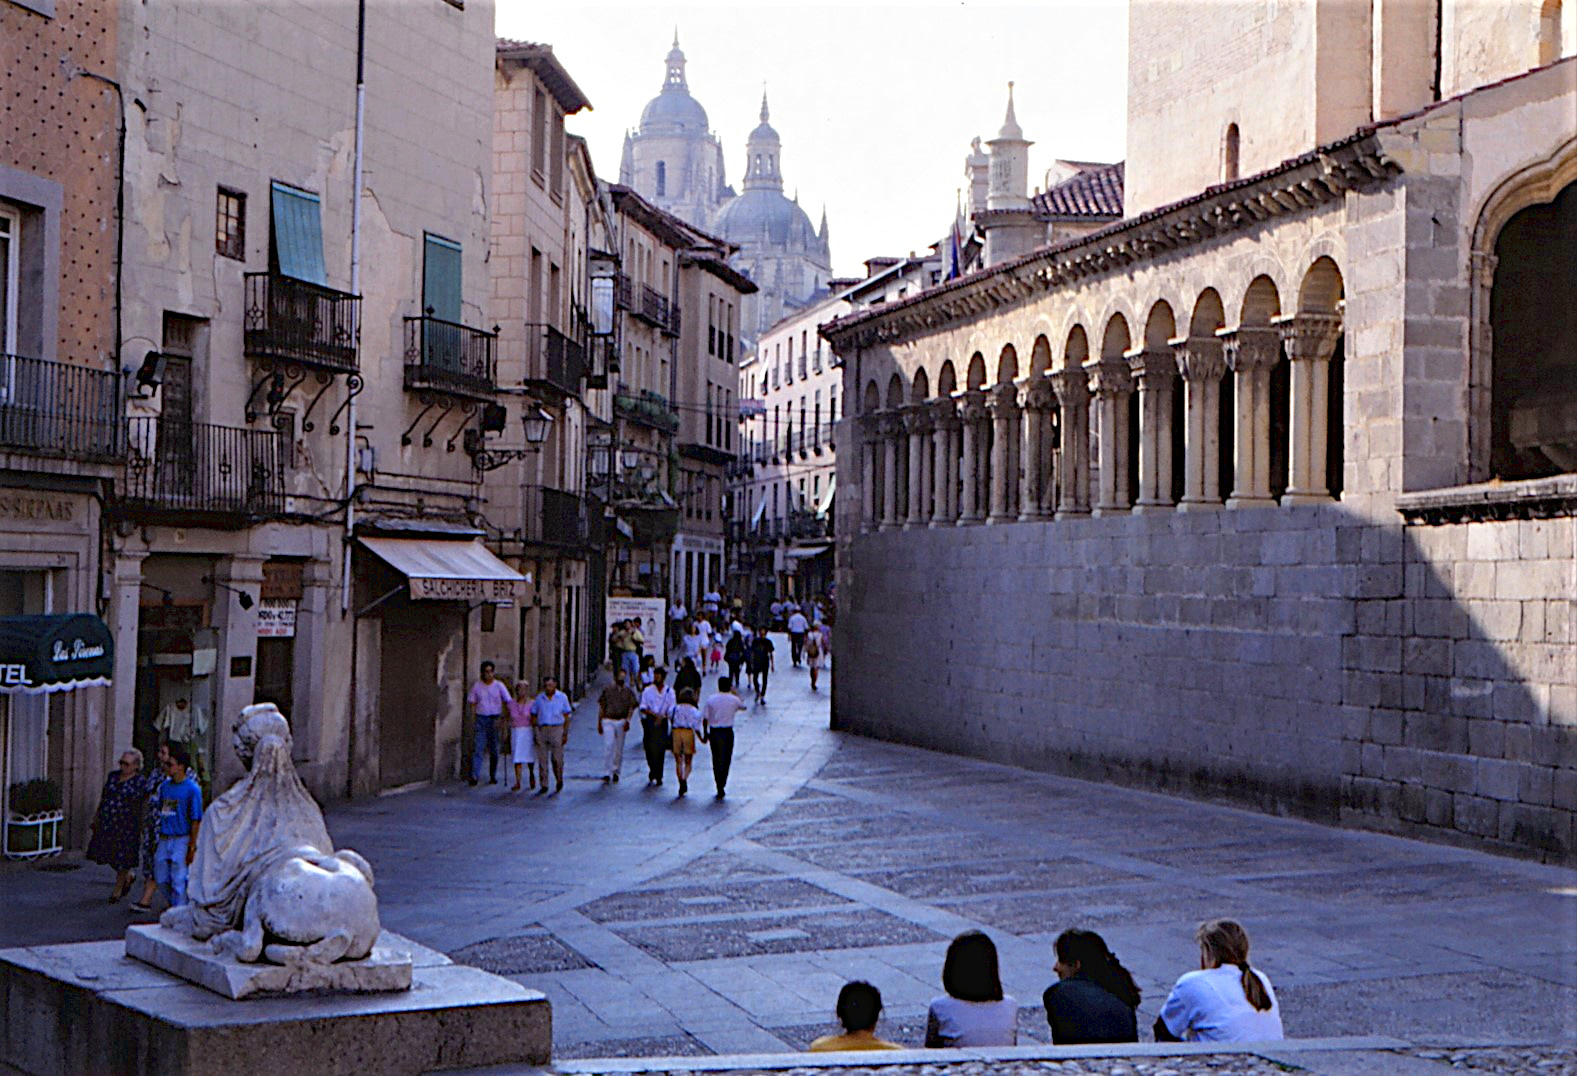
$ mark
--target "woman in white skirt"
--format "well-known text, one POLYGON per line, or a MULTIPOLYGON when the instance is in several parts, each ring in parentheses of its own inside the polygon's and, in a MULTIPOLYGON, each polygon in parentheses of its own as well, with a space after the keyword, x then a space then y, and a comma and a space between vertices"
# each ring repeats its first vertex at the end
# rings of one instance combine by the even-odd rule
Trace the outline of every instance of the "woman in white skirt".
POLYGON ((515 778, 512 791, 521 791, 522 766, 529 772, 529 788, 536 789, 534 733, 532 725, 530 688, 526 681, 522 680, 517 683, 514 695, 509 704, 511 724, 511 744, 515 778))

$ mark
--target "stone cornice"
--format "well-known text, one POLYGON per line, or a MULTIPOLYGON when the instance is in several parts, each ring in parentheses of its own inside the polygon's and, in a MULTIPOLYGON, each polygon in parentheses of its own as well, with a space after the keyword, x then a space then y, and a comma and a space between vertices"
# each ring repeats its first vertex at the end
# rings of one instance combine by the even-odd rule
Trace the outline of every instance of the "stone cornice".
POLYGON ((1288 161, 1270 171, 1229 184, 1211 187, 1191 198, 946 283, 901 300, 839 318, 820 327, 819 334, 839 352, 902 340, 973 319, 984 313, 1016 305, 1065 285, 1127 268, 1157 256, 1232 235, 1271 219, 1302 212, 1340 200, 1347 191, 1373 187, 1401 173, 1400 167, 1383 153, 1373 131, 1368 129, 1288 161))

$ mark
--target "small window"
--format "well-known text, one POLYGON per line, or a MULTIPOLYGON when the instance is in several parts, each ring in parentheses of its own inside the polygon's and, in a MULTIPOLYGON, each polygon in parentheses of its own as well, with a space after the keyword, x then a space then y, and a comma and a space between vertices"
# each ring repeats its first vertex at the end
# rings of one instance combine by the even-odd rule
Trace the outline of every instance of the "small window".
POLYGON ((661 197, 666 197, 666 163, 662 161, 658 161, 656 167, 656 196, 661 197))
POLYGON ((1237 180, 1240 174, 1240 132, 1237 123, 1232 123, 1227 127, 1223 142, 1222 167, 1222 182, 1230 182, 1237 180))
POLYGON ((216 218, 216 252, 225 257, 245 261, 245 213, 246 197, 244 193, 219 186, 217 193, 216 218))
POLYGON ((540 88, 533 93, 532 163, 534 176, 540 185, 546 169, 549 133, 546 95, 540 88))
POLYGON ((13 355, 16 351, 17 315, 19 280, 20 215, 0 205, 0 352, 13 355))

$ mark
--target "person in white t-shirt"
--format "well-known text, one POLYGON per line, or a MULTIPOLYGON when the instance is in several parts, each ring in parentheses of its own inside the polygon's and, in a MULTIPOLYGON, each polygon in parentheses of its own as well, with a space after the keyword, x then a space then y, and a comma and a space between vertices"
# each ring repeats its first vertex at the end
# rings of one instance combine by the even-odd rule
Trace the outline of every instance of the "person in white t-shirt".
POLYGON ((699 637, 699 664, 703 676, 709 672, 713 661, 712 656, 714 644, 714 630, 709 620, 704 616, 697 619, 695 626, 699 637))
POLYGON ((1284 1036, 1279 1007, 1268 977, 1248 965, 1249 939, 1243 927, 1235 921, 1222 919, 1203 922, 1195 934, 1201 951, 1201 970, 1185 973, 1178 980, 1165 1000, 1154 1028, 1157 1041, 1222 1042, 1249 1042, 1281 1040, 1284 1036))
POLYGON ((1018 1003, 1012 996, 1004 994, 1001 984, 998 954, 994 944, 986 934, 972 930, 958 935, 949 946, 944 962, 942 980, 946 994, 933 1000, 929 1007, 925 1044, 927 1048, 947 1047, 1016 1046, 1018 1003))
POLYGON ((734 747, 734 729, 735 717, 745 704, 733 690, 733 681, 724 675, 718 679, 718 692, 707 699, 701 710, 703 739, 710 744, 715 787, 717 800, 725 798, 734 747))
POLYGON ((787 628, 790 638, 791 661, 794 667, 798 667, 802 656, 807 632, 809 628, 809 621, 801 611, 795 609, 787 617, 787 628))

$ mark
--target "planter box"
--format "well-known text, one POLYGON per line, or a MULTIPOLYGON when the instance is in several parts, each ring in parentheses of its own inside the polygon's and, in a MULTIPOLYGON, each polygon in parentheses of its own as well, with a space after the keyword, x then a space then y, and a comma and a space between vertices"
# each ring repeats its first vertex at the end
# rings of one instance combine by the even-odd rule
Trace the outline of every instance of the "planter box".
POLYGON ((64 810, 56 810, 29 815, 10 814, 4 821, 5 843, 4 854, 7 859, 17 860, 38 858, 58 854, 62 849, 64 810))

